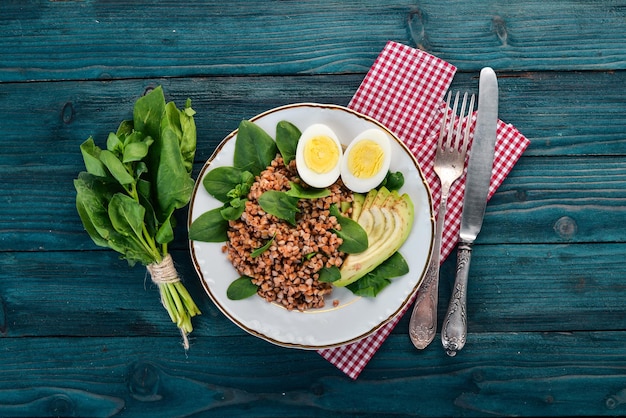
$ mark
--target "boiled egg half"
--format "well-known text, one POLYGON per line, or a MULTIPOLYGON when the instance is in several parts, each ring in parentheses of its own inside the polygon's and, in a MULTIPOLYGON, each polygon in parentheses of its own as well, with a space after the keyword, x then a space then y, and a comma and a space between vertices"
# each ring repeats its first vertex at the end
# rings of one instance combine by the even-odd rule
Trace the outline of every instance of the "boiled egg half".
POLYGON ((316 188, 324 188, 334 183, 339 177, 341 171, 342 151, 342 146, 336 135, 327 125, 321 124, 313 124, 303 131, 297 145, 296 152, 296 164, 298 173, 301 179, 307 184, 316 188))
POLYGON ((366 192, 378 186, 384 179, 390 167, 391 155, 391 146, 389 136, 383 131, 376 129, 368 129, 357 136, 348 146, 344 153, 340 172, 343 183, 353 192, 362 193, 366 192))

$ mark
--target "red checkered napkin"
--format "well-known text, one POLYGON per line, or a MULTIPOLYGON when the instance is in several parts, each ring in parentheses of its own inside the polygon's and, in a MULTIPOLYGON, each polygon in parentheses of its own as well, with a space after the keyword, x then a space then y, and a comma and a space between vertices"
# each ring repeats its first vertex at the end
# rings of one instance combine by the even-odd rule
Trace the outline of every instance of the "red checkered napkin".
MULTIPOLYGON (((389 42, 375 61, 350 103, 349 107, 381 122, 399 137, 414 154, 431 189, 435 208, 440 204, 440 185, 433 168, 433 163, 444 95, 452 82, 456 67, 432 55, 395 42, 389 42)), ((357 342, 330 349, 319 350, 318 353, 355 380, 412 304, 412 299, 399 314, 373 334, 357 342)), ((503 181, 530 142, 516 128, 498 120, 495 157, 489 194, 489 199, 503 181)), ((450 192, 441 249, 441 263, 445 260, 456 244, 458 239, 465 181, 465 176, 455 183, 450 192)))

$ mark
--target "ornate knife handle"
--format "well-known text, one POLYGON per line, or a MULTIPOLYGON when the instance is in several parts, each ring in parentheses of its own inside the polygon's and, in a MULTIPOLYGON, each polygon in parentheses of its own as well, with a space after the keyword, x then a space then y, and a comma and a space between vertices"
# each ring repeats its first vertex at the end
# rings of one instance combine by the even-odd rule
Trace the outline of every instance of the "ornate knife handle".
POLYGON ((442 328, 441 337, 443 346, 449 356, 453 356, 464 347, 466 341, 467 325, 466 297, 467 293, 468 276, 470 264, 472 248, 472 243, 460 242, 457 251, 457 265, 456 276, 452 295, 442 328))

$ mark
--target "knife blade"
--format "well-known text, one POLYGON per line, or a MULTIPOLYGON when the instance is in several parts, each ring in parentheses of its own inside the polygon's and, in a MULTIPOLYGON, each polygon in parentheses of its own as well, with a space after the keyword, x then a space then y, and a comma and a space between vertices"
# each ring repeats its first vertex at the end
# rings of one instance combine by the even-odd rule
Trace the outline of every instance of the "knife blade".
POLYGON ((442 344, 448 355, 453 356, 464 347, 467 332, 466 297, 469 268, 471 259, 472 245, 481 229, 486 207, 494 158, 498 116, 498 86, 496 74, 492 68, 484 67, 480 73, 477 118, 468 164, 457 254, 457 264, 455 282, 448 309, 444 320, 441 334, 442 344))

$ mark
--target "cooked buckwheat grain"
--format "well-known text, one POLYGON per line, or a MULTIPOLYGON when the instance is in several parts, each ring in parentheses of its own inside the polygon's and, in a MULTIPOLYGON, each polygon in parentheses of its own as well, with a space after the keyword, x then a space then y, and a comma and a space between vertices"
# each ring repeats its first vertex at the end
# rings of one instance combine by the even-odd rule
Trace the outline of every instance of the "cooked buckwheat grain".
POLYGON ((332 284, 319 282, 319 270, 324 267, 341 266, 346 255, 337 249, 343 241, 332 230, 340 230, 337 219, 330 215, 329 209, 332 204, 340 206, 342 201, 352 202, 352 193, 343 187, 340 180, 329 187, 330 195, 324 198, 312 199, 300 199, 298 205, 300 212, 296 214, 297 225, 293 226, 286 222, 264 212, 258 204, 258 199, 263 192, 270 190, 289 190, 289 181, 301 183, 293 160, 287 168, 279 154, 267 169, 258 176, 251 188, 245 210, 240 219, 231 222, 228 234, 229 240, 223 249, 239 274, 251 277, 254 284, 259 286, 258 294, 268 301, 277 303, 289 310, 297 309, 301 311, 324 306, 324 296, 332 292, 332 284), (259 256, 252 258, 250 253, 265 244, 274 236, 274 240, 270 247, 259 256))

